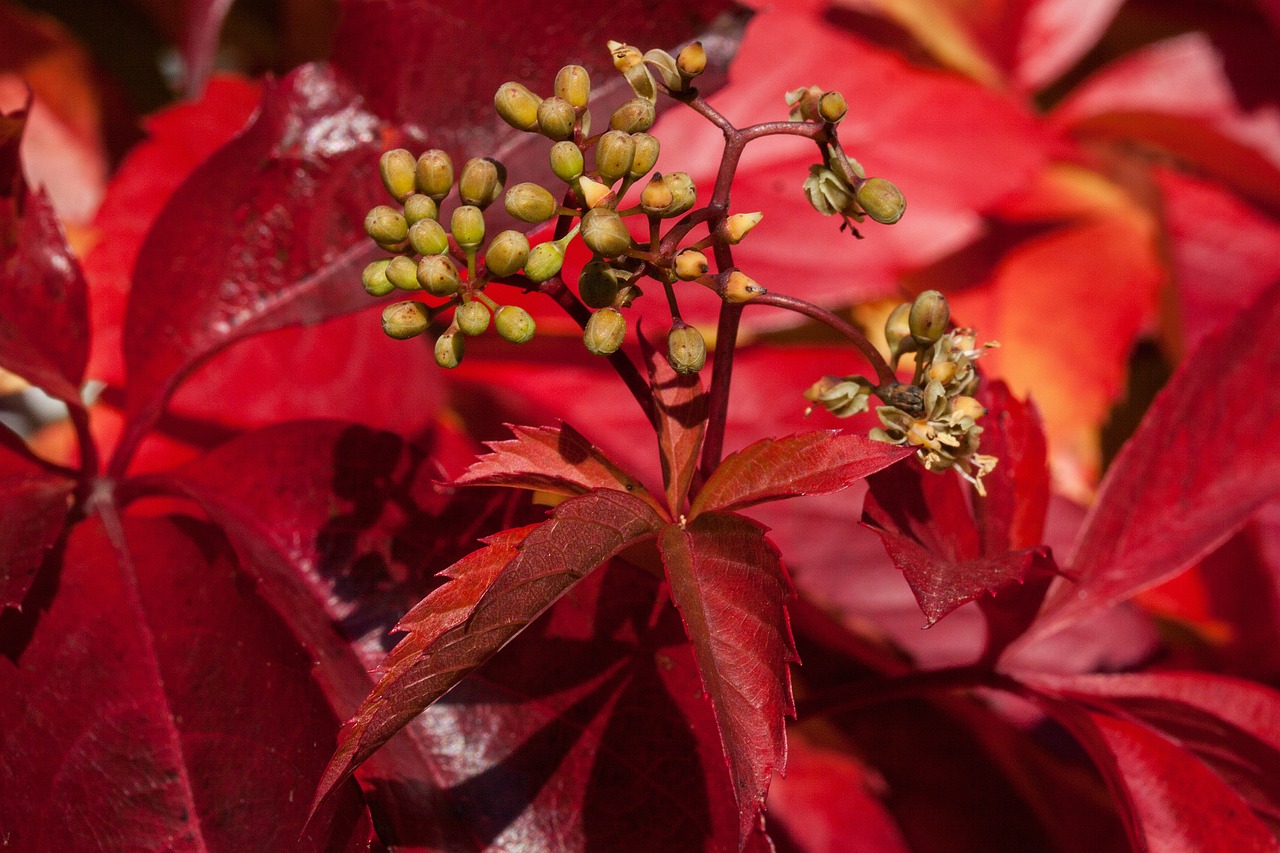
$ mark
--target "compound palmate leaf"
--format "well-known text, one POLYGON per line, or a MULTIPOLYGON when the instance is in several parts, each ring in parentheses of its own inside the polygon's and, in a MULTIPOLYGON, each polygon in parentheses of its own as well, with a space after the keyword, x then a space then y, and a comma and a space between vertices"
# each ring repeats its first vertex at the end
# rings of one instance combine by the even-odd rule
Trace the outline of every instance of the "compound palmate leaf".
POLYGON ((554 510, 550 519, 525 532, 517 548, 509 537, 493 542, 488 548, 447 571, 465 584, 474 572, 495 577, 487 589, 467 584, 479 596, 470 612, 447 584, 431 595, 454 615, 442 622, 426 618, 430 605, 412 610, 403 626, 413 632, 418 625, 431 639, 411 635, 402 642, 409 650, 393 650, 389 658, 391 666, 342 733, 340 744, 319 785, 315 802, 317 806, 359 765, 400 729, 493 655, 594 568, 633 544, 655 535, 665 522, 645 500, 619 490, 598 490, 565 501, 554 510))
POLYGON ((788 663, 799 662, 784 602, 794 593, 776 547, 766 538, 764 526, 733 513, 705 512, 684 525, 669 525, 663 530, 658 542, 673 597, 694 650, 695 659, 718 724, 738 808, 740 843, 745 844, 761 811, 773 771, 785 768, 786 744, 783 715, 794 714, 788 663))
POLYGON ((75 482, 65 475, 49 470, 21 449, 21 441, 0 424, 0 501, 5 509, 0 515, 0 609, 20 606, 42 560, 61 532, 68 511, 75 482))

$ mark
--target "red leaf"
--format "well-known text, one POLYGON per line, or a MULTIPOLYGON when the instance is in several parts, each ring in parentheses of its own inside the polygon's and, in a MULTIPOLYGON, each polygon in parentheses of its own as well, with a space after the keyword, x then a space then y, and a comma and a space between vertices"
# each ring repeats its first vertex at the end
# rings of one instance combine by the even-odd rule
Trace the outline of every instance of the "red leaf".
POLYGON ((32 457, 8 446, 10 436, 20 448, 22 442, 0 425, 0 484, 0 565, 0 611, 8 607, 20 607, 38 569, 63 529, 75 484, 72 479, 49 470, 32 457))
POLYGON ((248 585, 243 584, 223 540, 209 527, 186 521, 128 519, 114 542, 101 522, 92 518, 73 531, 63 560, 59 591, 25 647, 0 661, 0 803, 0 822, 9 845, 31 851, 180 849, 201 851, 261 849, 366 850, 370 836, 354 787, 340 797, 333 826, 299 840, 307 805, 304 794, 318 777, 336 722, 310 679, 311 662, 248 585))
POLYGON ((864 505, 863 523, 878 534, 894 563, 903 573, 930 625, 964 604, 987 593, 997 596, 1004 587, 1055 572, 1052 558, 1043 546, 999 553, 981 555, 979 535, 971 519, 966 496, 958 478, 950 472, 938 475, 921 471, 913 465, 900 465, 869 478, 870 489, 864 505))
POLYGON ((693 648, 704 687, 713 708, 732 777, 739 820, 739 842, 744 845, 761 812, 773 772, 786 770, 786 741, 783 714, 795 714, 788 663, 798 662, 784 602, 794 593, 778 553, 759 524, 731 513, 705 512, 683 526, 667 525, 658 541, 671 590, 693 648))
POLYGON ((1259 379, 1280 370, 1280 353, 1260 330, 1280 327, 1280 286, 1277 282, 1228 326, 1209 336, 1171 378, 1109 470, 1080 537, 1070 568, 1077 581, 1052 595, 1032 633, 1043 635, 1112 605, 1171 576, 1217 547, 1247 521, 1251 512, 1280 489, 1280 459, 1274 452, 1274 425, 1280 418, 1280 394, 1259 379))
MULTIPOLYGON (((492 452, 480 458, 453 482, 459 485, 496 485, 544 491, 567 496, 581 495, 596 489, 613 489, 634 493, 653 502, 639 482, 615 464, 580 433, 566 423, 559 428, 511 426, 515 439, 486 443, 492 452)), ((655 510, 662 511, 655 502, 655 510)))
MULTIPOLYGON (((316 807, 359 765, 399 730, 507 643, 586 574, 612 556, 657 532, 663 521, 643 500, 620 491, 600 490, 565 501, 553 511, 552 518, 527 534, 513 559, 508 545, 498 544, 486 549, 484 560, 508 560, 465 621, 445 631, 428 644, 405 638, 417 653, 410 657, 394 650, 389 657, 395 662, 344 729, 341 741, 317 790, 316 807)), ((448 601, 451 610, 458 607, 445 586, 435 595, 448 601)))
POLYGON ((0 367, 17 374, 71 405, 80 405, 79 386, 83 380, 88 348, 88 329, 86 287, 83 276, 45 192, 31 193, 24 184, 16 154, 27 120, 26 110, 0 115, 0 176, 13 176, 0 190, 0 367))
POLYGON ((1033 400, 1018 400, 1004 383, 998 381, 984 385, 979 397, 989 411, 981 422, 983 430, 981 452, 996 456, 999 461, 995 469, 983 479, 988 495, 975 504, 983 554, 992 555, 1014 549, 1031 547, 1042 542, 1050 495, 1047 447, 1042 421, 1033 400))
POLYGON ((656 411, 656 428, 667 504, 673 516, 681 514, 698 464, 708 417, 708 402, 699 374, 678 374, 642 333, 638 338, 647 365, 656 411))
POLYGON ((1276 840, 1239 795, 1190 753, 1159 734, 1139 724, 1102 713, 1087 712, 1059 702, 1048 709, 1079 739, 1104 775, 1120 803, 1132 844, 1140 851, 1189 850, 1274 851, 1280 849, 1276 840))
POLYGON ((833 430, 824 430, 771 439, 763 439, 724 459, 698 494, 691 510, 692 517, 704 511, 739 509, 765 502, 803 495, 827 494, 841 490, 911 455, 912 450, 874 441, 863 436, 839 433, 833 430))

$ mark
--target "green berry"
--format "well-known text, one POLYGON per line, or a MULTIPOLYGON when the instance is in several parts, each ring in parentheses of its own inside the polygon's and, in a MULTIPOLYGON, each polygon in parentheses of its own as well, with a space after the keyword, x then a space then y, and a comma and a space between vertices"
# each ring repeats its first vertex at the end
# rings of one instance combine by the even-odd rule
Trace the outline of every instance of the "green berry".
POLYGON ((573 106, 564 98, 556 97, 544 99, 537 109, 538 127, 541 133, 553 140, 569 140, 573 135, 574 127, 577 116, 573 106))
POLYGON ((505 230, 496 235, 490 243, 485 254, 485 264, 491 276, 501 278, 512 275, 524 267, 530 256, 530 246, 526 235, 516 230, 505 230))
POLYGON ((395 149, 383 153, 379 162, 379 170, 385 188, 396 201, 402 202, 415 192, 415 174, 416 160, 410 152, 404 149, 395 149))
POLYGON ((927 290, 917 296, 909 311, 909 327, 912 337, 919 346, 928 346, 939 340, 945 332, 950 320, 949 304, 945 296, 937 290, 927 290))
POLYGON ((418 190, 438 204, 451 190, 454 178, 453 163, 448 154, 441 149, 432 149, 425 152, 418 158, 415 175, 415 179, 418 190))
POLYGON ((410 226, 425 219, 438 220, 438 206, 432 198, 422 193, 413 193, 404 202, 404 214, 410 226))
POLYGON ((861 183, 856 190, 855 197, 858 203, 871 219, 882 224, 892 224, 897 222, 905 211, 906 201, 898 187, 884 178, 872 177, 861 183))
POLYGON ((408 236, 410 244, 415 252, 421 255, 434 255, 443 254, 449 250, 448 236, 442 226, 435 219, 423 219, 415 223, 410 227, 408 236))
POLYGON ((599 207, 588 211, 582 216, 580 234, 585 244, 594 254, 605 257, 615 257, 626 252, 632 245, 631 237, 622 219, 615 210, 605 207, 599 207))
POLYGON ((656 117, 655 108, 653 102, 643 97, 637 97, 623 104, 612 115, 610 121, 610 128, 628 133, 635 133, 648 131, 652 126, 656 117))
POLYGON ((421 289, 417 274, 417 266, 412 259, 402 255, 391 259, 384 273, 387 279, 398 289, 409 291, 416 291, 421 289))
POLYGON ((538 109, 542 99, 520 83, 508 82, 499 87, 494 98, 495 110, 502 119, 514 128, 523 131, 535 131, 538 127, 538 109))
POLYGON ((587 106, 590 96, 590 79, 587 70, 579 65, 568 65, 561 68, 555 77, 554 90, 556 96, 563 99, 576 109, 582 109, 587 106))
POLYGON ((405 340, 421 334, 428 328, 430 321, 426 310, 422 304, 416 301, 402 301, 387 306, 382 313, 383 330, 388 336, 398 340, 405 340))
POLYGON ((463 335, 474 336, 482 334, 490 326, 490 314, 488 308, 476 299, 459 305, 455 312, 454 321, 463 335))
POLYGON ((390 263, 390 259, 375 260, 366 266, 362 273, 362 283, 366 291, 372 296, 379 297, 387 295, 396 288, 387 278, 386 271, 390 263))
POLYGON ((583 341, 588 351, 595 355, 610 355, 620 348, 625 336, 626 328, 626 318, 615 308, 607 307, 593 313, 584 330, 583 341))
POLYGON ((668 334, 668 362, 677 373, 690 374, 699 372, 705 364, 707 354, 705 340, 697 329, 679 321, 668 334))
POLYGON ((544 242, 532 248, 524 265, 525 274, 531 281, 539 283, 549 280, 559 273, 563 265, 565 254, 564 250, 558 242, 544 242))
POLYGON ((435 342, 433 353, 437 365, 443 368, 450 369, 458 367, 464 355, 464 337, 452 329, 440 335, 435 342))
POLYGON ((535 322, 528 312, 517 306, 508 305, 500 307, 494 315, 494 324, 500 336, 511 343, 521 344, 526 343, 533 338, 536 330, 535 322))
POLYGON ((504 204, 507 212, 516 219, 529 223, 540 223, 552 218, 558 209, 556 200, 550 191, 535 183, 528 182, 518 184, 507 191, 504 204))
POLYGON ((582 175, 584 167, 584 159, 582 153, 577 144, 568 140, 558 142, 552 146, 550 153, 550 161, 553 173, 563 181, 570 182, 582 175))
POLYGON ((634 141, 629 133, 616 130, 611 130, 602 134, 596 145, 595 156, 595 168, 603 183, 611 184, 628 173, 634 159, 636 147, 634 141))
POLYGON ((407 236, 408 223, 404 215, 398 210, 386 205, 379 205, 372 208, 366 216, 364 224, 365 230, 369 237, 380 244, 394 244, 404 240, 407 236))
POLYGON ((455 209, 452 214, 450 230, 459 246, 465 250, 474 250, 483 242, 485 234, 485 221, 483 212, 478 207, 470 205, 462 205, 455 209))
POLYGON ((584 265, 578 279, 579 296, 588 307, 596 309, 612 306, 618 292, 618 283, 615 270, 599 259, 593 259, 584 265))
POLYGON ((416 268, 416 279, 422 288, 436 296, 451 296, 460 288, 461 280, 457 267, 448 255, 427 255, 420 260, 416 268))
POLYGON ((637 180, 650 172, 656 164, 660 151, 660 144, 657 138, 647 133, 636 133, 631 135, 635 145, 635 150, 632 162, 627 174, 632 181, 637 180))
POLYGON ((458 181, 459 193, 463 204, 483 209, 493 202, 501 192, 505 172, 495 160, 487 158, 473 158, 464 165, 458 181))

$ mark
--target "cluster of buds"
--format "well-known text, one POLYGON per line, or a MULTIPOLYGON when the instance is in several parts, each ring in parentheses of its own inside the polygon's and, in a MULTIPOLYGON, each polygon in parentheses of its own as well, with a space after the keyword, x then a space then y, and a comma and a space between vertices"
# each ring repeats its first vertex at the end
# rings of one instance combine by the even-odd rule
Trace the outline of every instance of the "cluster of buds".
POLYGON ((436 339, 433 356, 439 366, 456 368, 463 358, 465 337, 483 334, 492 324, 503 339, 524 344, 534 336, 535 323, 526 310, 513 305, 500 306, 484 293, 488 281, 512 275, 524 266, 531 252, 527 237, 521 231, 505 230, 491 238, 483 255, 484 268, 477 266, 486 235, 485 209, 501 196, 506 174, 500 162, 477 157, 465 163, 457 176, 458 204, 453 208, 447 229, 441 222, 441 205, 455 187, 455 168, 448 153, 434 148, 416 158, 404 148, 384 152, 379 163, 383 184, 397 205, 377 205, 365 218, 366 234, 393 257, 373 261, 363 270, 362 283, 369 294, 380 298, 396 291, 422 293, 445 301, 430 304, 414 299, 395 302, 383 310, 382 323, 387 336, 404 340, 423 334, 437 317, 453 308, 452 322, 436 339))
POLYGON ((980 379, 973 363, 993 341, 978 349, 973 329, 963 328, 950 329, 950 310, 946 298, 937 291, 925 291, 911 303, 900 304, 889 316, 885 329, 892 366, 908 351, 916 354, 913 383, 879 387, 863 376, 823 377, 805 392, 805 398, 842 418, 868 410, 872 393, 886 404, 875 409, 883 427, 870 430, 871 439, 917 448, 917 456, 927 470, 940 472, 953 468, 982 494, 986 494, 981 479, 998 463, 995 457, 978 453, 982 428, 977 422, 987 412, 974 396, 980 379))

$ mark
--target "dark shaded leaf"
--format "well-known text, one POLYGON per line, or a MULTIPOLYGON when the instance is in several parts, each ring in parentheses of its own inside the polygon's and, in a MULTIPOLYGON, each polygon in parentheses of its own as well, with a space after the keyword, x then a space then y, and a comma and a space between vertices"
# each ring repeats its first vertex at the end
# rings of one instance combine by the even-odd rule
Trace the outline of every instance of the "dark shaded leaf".
POLYGON ((201 851, 272 849, 337 851, 367 849, 371 831, 354 785, 335 798, 336 810, 299 841, 307 809, 307 792, 318 777, 337 722, 310 678, 311 660, 241 578, 224 540, 210 527, 161 519, 125 520, 121 535, 113 538, 95 517, 72 533, 63 559, 59 593, 16 663, 0 657, 0 733, 0 823, 11 847, 30 851, 179 849, 201 851))
MULTIPOLYGON (((398 731, 504 645, 590 571, 618 552, 658 532, 663 521, 647 503, 624 492, 604 489, 567 500, 554 510, 551 518, 528 533, 514 557, 509 544, 491 545, 479 559, 505 563, 498 569, 491 566, 477 570, 499 573, 464 621, 439 634, 429 643, 420 643, 411 635, 403 641, 416 651, 413 655, 391 652, 395 667, 387 671, 347 727, 316 794, 317 806, 360 764, 398 731)), ((451 599, 446 585, 432 595, 451 599)), ((466 608, 450 600, 449 609, 466 608)), ((432 631, 436 627, 423 619, 432 631)))
POLYGON ((683 526, 667 525, 658 540, 673 598, 685 624, 705 690, 711 701, 734 786, 741 844, 745 844, 760 815, 773 772, 784 772, 786 760, 785 714, 795 714, 788 664, 798 662, 785 605, 794 592, 777 553, 760 524, 730 513, 705 512, 683 526))
POLYGON ((708 402, 699 374, 678 374, 642 333, 638 336, 647 367, 655 405, 657 421, 656 427, 667 505, 674 516, 681 515, 697 467, 708 417, 708 402))
POLYGON ((72 405, 80 405, 79 386, 83 380, 88 351, 88 312, 85 280, 77 259, 72 252, 48 198, 44 191, 30 192, 21 176, 18 149, 26 123, 29 108, 0 116, 0 365, 72 405))
POLYGON ((825 494, 838 491, 911 455, 913 450, 875 441, 859 435, 841 434, 833 430, 826 430, 761 440, 724 459, 696 497, 690 513, 695 516, 703 511, 739 509, 767 501, 803 495, 825 494))
POLYGON ((51 471, 29 455, 9 445, 21 446, 21 440, 9 433, 7 427, 0 426, 0 471, 0 564, 0 611, 8 607, 20 607, 40 565, 62 531, 76 483, 70 477, 51 471))
POLYGON ((1042 635, 1112 605, 1171 576, 1217 547, 1247 521, 1252 511, 1280 489, 1280 458, 1274 452, 1274 425, 1280 417, 1280 393, 1260 379, 1280 369, 1280 353, 1260 331, 1280 325, 1280 282, 1276 283, 1229 325, 1209 336, 1172 377, 1110 469, 1084 527, 1070 569, 1077 581, 1050 595, 1044 613, 1031 632, 1042 635))

